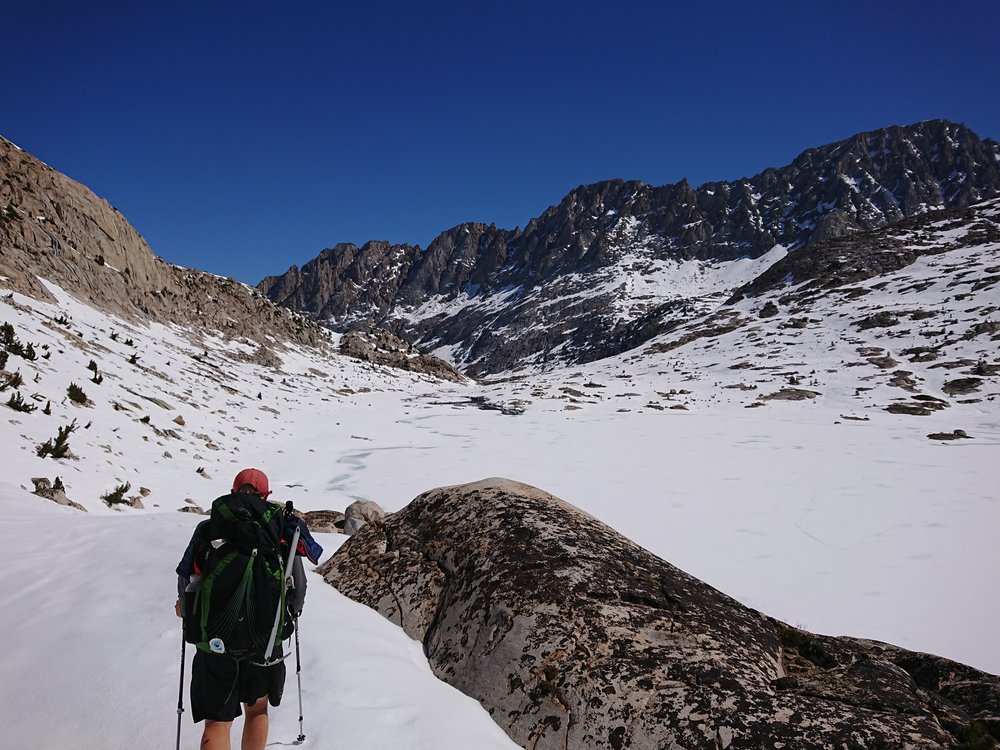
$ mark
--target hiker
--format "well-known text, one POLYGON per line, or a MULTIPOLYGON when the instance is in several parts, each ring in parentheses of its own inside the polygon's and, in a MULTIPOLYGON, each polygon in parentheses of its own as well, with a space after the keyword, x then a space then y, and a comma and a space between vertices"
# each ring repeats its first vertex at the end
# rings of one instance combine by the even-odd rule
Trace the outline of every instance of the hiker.
POLYGON ((295 620, 301 613, 307 586, 300 555, 315 563, 323 550, 313 541, 304 523, 279 506, 265 500, 271 494, 265 473, 252 467, 238 472, 230 493, 215 500, 210 518, 197 525, 178 568, 178 597, 174 611, 185 620, 185 640, 198 646, 193 662, 190 692, 193 721, 205 721, 200 747, 204 750, 229 750, 232 721, 242 713, 241 703, 246 713, 242 737, 243 750, 263 750, 268 734, 268 704, 277 707, 281 701, 286 673, 280 641, 292 634, 295 620), (245 601, 238 591, 252 590, 255 602, 229 626, 217 626, 207 609, 227 610, 216 597, 229 597, 222 604, 245 601), (294 529, 299 540, 292 565, 292 583, 282 597, 284 570, 294 529), (198 597, 203 575, 212 582, 198 597), (255 618, 259 610, 270 610, 255 618), (282 601, 287 611, 280 612, 282 601))

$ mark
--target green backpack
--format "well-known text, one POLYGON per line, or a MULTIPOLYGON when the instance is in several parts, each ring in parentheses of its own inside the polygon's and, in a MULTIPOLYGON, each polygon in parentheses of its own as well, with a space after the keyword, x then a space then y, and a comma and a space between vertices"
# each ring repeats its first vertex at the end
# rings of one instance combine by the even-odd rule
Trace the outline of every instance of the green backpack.
POLYGON ((285 638, 288 621, 285 600, 285 572, 283 568, 282 509, 280 505, 269 503, 256 495, 235 493, 215 499, 209 521, 209 540, 196 557, 196 565, 202 577, 186 608, 185 634, 188 640, 202 650, 241 661, 265 662, 285 638))

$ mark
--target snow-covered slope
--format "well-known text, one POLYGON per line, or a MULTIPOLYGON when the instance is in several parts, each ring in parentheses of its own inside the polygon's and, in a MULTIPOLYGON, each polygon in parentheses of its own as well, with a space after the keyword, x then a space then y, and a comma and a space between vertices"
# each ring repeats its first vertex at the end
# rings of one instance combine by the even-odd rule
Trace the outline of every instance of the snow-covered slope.
MULTIPOLYGON (((53 306, 19 295, 6 296, 0 306, 0 322, 9 322, 19 343, 33 345, 35 361, 10 355, 6 370, 20 373, 25 384, 3 391, 4 401, 16 390, 35 410, 28 414, 2 406, 3 475, 0 496, 6 509, 0 523, 6 542, 0 556, 0 594, 6 603, 0 618, 12 644, 0 659, 0 700, 7 708, 0 746, 48 748, 152 747, 170 744, 175 730, 181 642, 179 623, 172 611, 176 579, 172 571, 200 515, 175 512, 193 502, 205 506, 224 491, 241 465, 261 465, 272 475, 279 499, 293 499, 300 509, 345 507, 351 495, 337 488, 337 458, 362 440, 366 414, 399 402, 402 394, 435 389, 433 381, 365 366, 344 356, 322 361, 315 352, 290 349, 284 356, 281 372, 229 357, 254 354, 256 345, 224 342, 187 329, 131 325, 85 306, 49 284, 59 303, 53 306), (31 495, 31 477, 60 477, 70 498, 87 508, 87 514, 31 495), (36 456, 36 447, 73 422, 78 426, 69 439, 72 457, 58 460, 36 456), (111 510, 100 498, 125 482, 146 509, 111 510), (71 382, 83 387, 89 403, 77 406, 65 395, 71 382), (103 382, 95 384, 89 362, 94 361, 103 382)), ((453 748, 513 746, 480 706, 432 676, 419 646, 371 610, 347 600, 317 578, 312 583, 302 630, 306 740, 313 746, 453 748)), ((273 713, 272 740, 287 744, 298 735, 294 672, 286 684, 285 706, 273 713)), ((185 746, 194 746, 200 733, 184 715, 185 746)), ((330 554, 341 544, 342 536, 318 535, 330 554)))

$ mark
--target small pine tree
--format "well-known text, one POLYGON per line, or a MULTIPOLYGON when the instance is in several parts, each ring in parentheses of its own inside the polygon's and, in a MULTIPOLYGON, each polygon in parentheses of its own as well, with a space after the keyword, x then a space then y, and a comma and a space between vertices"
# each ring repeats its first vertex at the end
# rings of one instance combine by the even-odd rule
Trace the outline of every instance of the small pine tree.
POLYGON ((0 390, 3 390, 7 388, 13 388, 18 389, 25 383, 19 370, 8 377, 0 390))
POLYGON ((5 368, 9 357, 9 353, 4 349, 0 349, 0 370, 6 369, 5 368))
POLYGON ((11 396, 6 405, 16 411, 27 413, 31 413, 37 409, 36 405, 29 404, 24 401, 19 391, 15 391, 11 396))
POLYGON ((45 408, 41 412, 46 415, 51 415, 52 411, 51 410, 51 402, 47 400, 45 408))
POLYGON ((129 491, 131 487, 130 483, 126 482, 125 484, 119 485, 113 490, 101 496, 101 498, 109 507, 121 504, 127 504, 128 501, 124 498, 125 493, 129 491))
POLYGON ((69 447, 68 440, 69 436, 77 427, 75 419, 70 424, 59 428, 56 438, 48 440, 36 448, 36 452, 39 457, 43 457, 51 456, 52 458, 59 459, 66 457, 69 453, 69 447))
POLYGON ((81 405, 86 405, 88 402, 88 398, 83 390, 76 383, 72 383, 68 386, 67 393, 69 399, 74 403, 81 405))
POLYGON ((94 377, 90 380, 95 384, 100 385, 103 381, 103 375, 96 373, 95 373, 94 377))
POLYGON ((60 477, 56 476, 52 485, 52 489, 56 491, 65 491, 65 487, 60 477))
POLYGON ((94 360, 90 360, 88 365, 87 368, 96 374, 98 370, 98 368, 97 364, 94 360))
POLYGON ((134 354, 128 359, 128 363, 132 365, 137 365, 138 359, 139 359, 138 355, 134 354))
POLYGON ((114 331, 110 333, 110 337, 112 341, 117 341, 119 335, 118 333, 114 331))
POLYGON ((4 322, 0 327, 0 344, 6 347, 12 344, 16 341, 14 329, 12 325, 8 322, 4 322))

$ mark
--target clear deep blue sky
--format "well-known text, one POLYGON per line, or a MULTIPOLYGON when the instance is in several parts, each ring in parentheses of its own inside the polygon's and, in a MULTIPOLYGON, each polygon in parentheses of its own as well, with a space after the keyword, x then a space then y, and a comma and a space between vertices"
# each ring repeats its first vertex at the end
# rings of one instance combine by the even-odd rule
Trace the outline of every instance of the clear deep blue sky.
POLYGON ((306 261, 335 243, 383 239, 426 246, 439 232, 466 220, 520 227, 578 185, 618 176, 654 184, 734 179, 787 163, 802 150, 871 129, 939 117, 965 123, 983 137, 1000 138, 1000 1, 908 2, 558 2, 369 2, 77 0, 8 3, 0 14, 2 44, 0 133, 57 169, 82 182, 117 207, 165 260, 254 282, 306 261))

